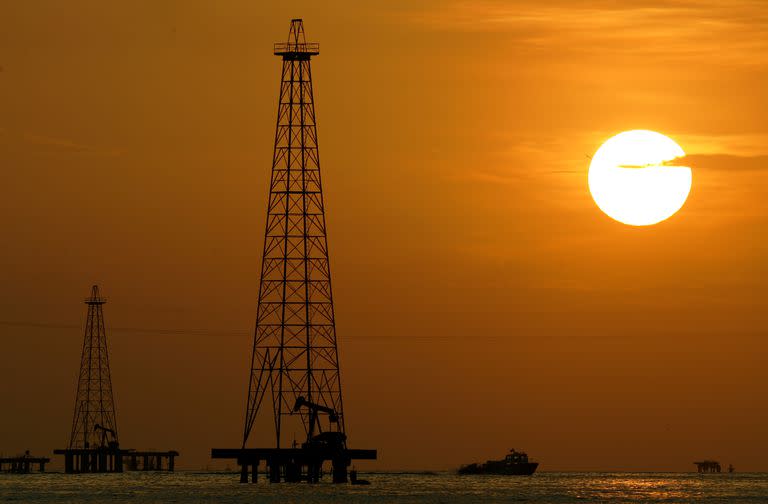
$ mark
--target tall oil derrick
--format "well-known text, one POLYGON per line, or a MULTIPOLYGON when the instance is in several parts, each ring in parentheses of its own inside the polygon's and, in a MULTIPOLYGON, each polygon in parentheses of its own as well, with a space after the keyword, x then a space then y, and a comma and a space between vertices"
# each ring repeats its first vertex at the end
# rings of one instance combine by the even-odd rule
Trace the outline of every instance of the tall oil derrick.
POLYGON ((72 449, 82 449, 104 447, 109 442, 118 442, 116 417, 112 386, 103 309, 106 299, 100 296, 98 285, 91 288, 91 296, 84 301, 88 307, 84 338, 81 356, 80 368, 70 440, 68 447, 72 449))
POLYGON ((328 428, 344 433, 344 421, 322 190, 310 62, 310 57, 319 54, 318 44, 306 43, 302 20, 291 20, 288 42, 275 44, 275 54, 282 57, 282 71, 257 313, 243 440, 246 446, 265 395, 271 397, 276 447, 285 446, 298 428, 306 437, 313 428, 310 424, 315 416, 307 414, 305 410, 293 411, 298 397, 336 411, 337 422, 328 422, 328 412, 318 410, 315 428, 325 423, 328 428), (301 426, 287 424, 293 419, 301 419, 301 426))
POLYGON ((65 473, 110 472, 123 472, 122 452, 119 447, 115 409, 112 386, 103 309, 106 300, 100 295, 98 286, 94 285, 91 290, 91 296, 85 300, 88 309, 83 342, 73 418, 69 443, 67 448, 54 450, 55 454, 65 455, 65 473))
POLYGON ((91 290, 91 296, 84 301, 88 307, 70 438, 67 449, 54 449, 54 454, 65 456, 65 473, 116 472, 123 472, 125 458, 128 470, 163 470, 164 459, 168 471, 174 471, 175 458, 180 454, 176 451, 142 451, 121 449, 119 445, 114 399, 113 394, 103 308, 106 301, 100 294, 98 286, 94 285, 91 290))
POLYGON ((254 482, 260 460, 266 461, 270 481, 319 481, 323 460, 332 461, 334 482, 347 482, 347 467, 352 459, 376 459, 376 450, 351 450, 347 447, 338 356, 320 168, 310 59, 319 54, 319 44, 306 42, 302 19, 292 19, 287 42, 274 44, 274 54, 282 58, 282 67, 256 322, 242 443, 241 449, 212 449, 213 458, 235 458, 241 466, 241 482, 247 482, 248 466, 252 468, 254 482), (275 448, 248 448, 257 419, 270 410, 274 424, 275 448))

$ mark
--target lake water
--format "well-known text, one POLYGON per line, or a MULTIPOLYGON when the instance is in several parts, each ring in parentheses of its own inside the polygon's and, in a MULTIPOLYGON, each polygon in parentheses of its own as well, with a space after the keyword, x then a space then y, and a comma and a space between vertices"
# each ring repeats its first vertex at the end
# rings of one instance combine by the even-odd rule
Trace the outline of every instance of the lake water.
POLYGON ((768 503, 768 474, 744 473, 701 475, 689 473, 539 473, 531 477, 462 476, 447 473, 427 474, 359 474, 372 482, 370 486, 334 485, 328 482, 312 486, 305 484, 270 484, 263 479, 257 484, 239 484, 237 474, 180 472, 174 473, 132 473, 119 474, 67 475, 54 473, 22 475, 0 474, 0 501, 28 503, 93 503, 106 502, 129 503, 468 503, 484 502, 575 503, 593 502, 610 503, 635 502, 662 503, 715 502, 768 503))

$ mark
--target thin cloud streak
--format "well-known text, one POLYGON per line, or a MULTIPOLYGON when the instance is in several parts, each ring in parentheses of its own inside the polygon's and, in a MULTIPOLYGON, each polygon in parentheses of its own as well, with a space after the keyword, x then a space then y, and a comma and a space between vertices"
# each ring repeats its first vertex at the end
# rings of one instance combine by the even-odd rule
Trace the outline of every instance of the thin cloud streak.
POLYGON ((34 146, 52 149, 59 152, 74 153, 97 156, 110 157, 118 157, 123 155, 123 151, 119 149, 109 149, 78 143, 68 139, 58 138, 28 133, 23 133, 22 137, 25 142, 34 146))
POLYGON ((768 155, 752 156, 742 156, 727 154, 692 154, 676 158, 665 163, 666 166, 688 166, 696 170, 719 171, 737 171, 741 172, 748 171, 763 171, 768 169, 768 155))
POLYGON ((411 11, 404 15, 407 21, 424 25, 437 30, 479 32, 502 32, 509 35, 516 43, 529 49, 589 53, 596 51, 629 55, 653 55, 672 60, 700 59, 710 64, 715 62, 734 65, 760 65, 768 62, 768 18, 764 5, 750 1, 738 1, 726 3, 694 2, 593 3, 589 8, 570 5, 542 5, 539 1, 526 4, 493 1, 477 2, 458 1, 431 10, 411 11))

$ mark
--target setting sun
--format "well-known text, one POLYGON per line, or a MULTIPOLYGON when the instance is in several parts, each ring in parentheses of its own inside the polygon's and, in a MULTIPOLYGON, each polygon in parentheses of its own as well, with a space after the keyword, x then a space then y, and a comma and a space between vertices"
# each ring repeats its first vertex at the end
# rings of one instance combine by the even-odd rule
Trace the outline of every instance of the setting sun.
POLYGON ((600 209, 610 217, 625 224, 637 226, 653 225, 670 217, 683 206, 691 189, 692 175, 690 167, 672 166, 665 163, 685 155, 683 149, 671 139, 659 133, 646 130, 633 130, 621 133, 607 140, 594 155, 589 169, 588 182, 593 199, 600 209))

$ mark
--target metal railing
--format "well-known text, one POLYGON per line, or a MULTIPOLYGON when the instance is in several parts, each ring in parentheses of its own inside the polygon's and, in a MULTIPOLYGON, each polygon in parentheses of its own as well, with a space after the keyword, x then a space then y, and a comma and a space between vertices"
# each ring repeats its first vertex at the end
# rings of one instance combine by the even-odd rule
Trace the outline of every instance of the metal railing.
POLYGON ((286 43, 274 43, 274 54, 295 53, 300 53, 319 54, 319 43, 293 43, 290 42, 286 43))

